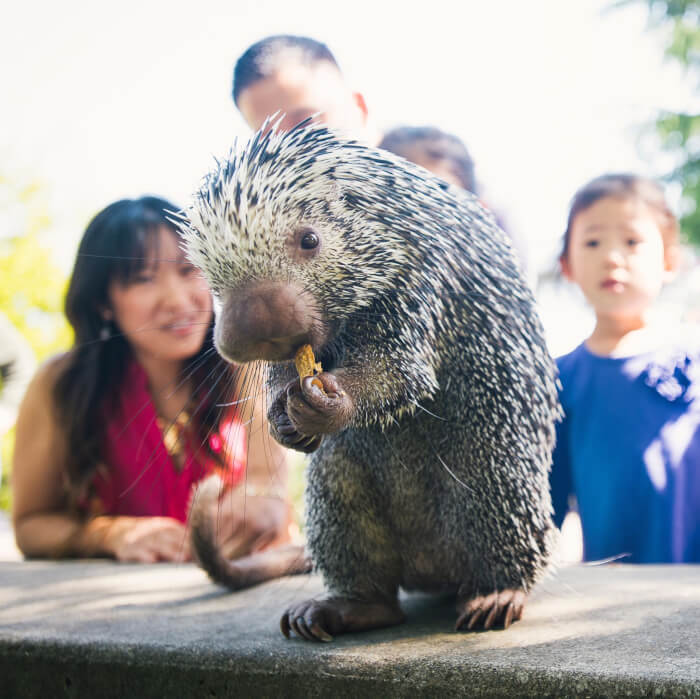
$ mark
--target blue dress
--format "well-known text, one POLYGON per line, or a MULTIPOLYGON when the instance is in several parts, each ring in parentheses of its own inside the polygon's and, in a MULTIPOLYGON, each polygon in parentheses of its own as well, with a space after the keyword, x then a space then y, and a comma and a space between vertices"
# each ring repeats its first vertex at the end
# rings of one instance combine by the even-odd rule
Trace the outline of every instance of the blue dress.
POLYGON ((560 526, 567 512, 570 496, 576 496, 583 529, 584 560, 597 560, 626 553, 622 561, 640 563, 700 562, 700 348, 670 347, 662 351, 625 358, 603 357, 593 354, 582 344, 573 351, 557 360, 562 386, 560 396, 565 415, 557 430, 557 441, 550 480, 556 524, 560 526))

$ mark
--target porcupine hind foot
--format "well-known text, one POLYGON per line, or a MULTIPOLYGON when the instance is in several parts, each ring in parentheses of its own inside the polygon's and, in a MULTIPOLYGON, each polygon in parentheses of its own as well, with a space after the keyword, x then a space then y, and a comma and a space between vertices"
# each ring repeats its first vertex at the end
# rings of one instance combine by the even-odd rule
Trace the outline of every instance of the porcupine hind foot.
POLYGON ((522 616, 524 606, 527 596, 523 590, 507 589, 500 591, 496 591, 490 594, 459 598, 457 606, 458 618, 454 630, 488 630, 494 627, 501 627, 507 629, 513 621, 519 620, 522 616))
POLYGON ((285 637, 289 638, 291 630, 304 639, 312 641, 332 641, 334 635, 347 632, 366 630, 400 624, 406 617, 397 602, 369 602, 340 597, 321 600, 309 600, 297 604, 287 609, 281 618, 280 627, 285 637))

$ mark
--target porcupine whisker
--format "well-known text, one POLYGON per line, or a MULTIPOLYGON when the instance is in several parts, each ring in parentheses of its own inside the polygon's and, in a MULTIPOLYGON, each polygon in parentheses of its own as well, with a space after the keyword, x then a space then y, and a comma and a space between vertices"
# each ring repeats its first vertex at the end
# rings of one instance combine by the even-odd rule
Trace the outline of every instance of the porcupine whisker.
MULTIPOLYGON (((211 375, 220 369, 222 370, 211 389, 191 413, 189 417, 191 421, 195 416, 210 394, 221 380, 222 377, 226 375, 226 368, 224 363, 219 360, 209 373, 193 390, 193 395, 196 395, 198 388, 206 383, 211 375)), ((181 414, 189 407, 189 403, 187 403, 177 414, 174 420, 166 427, 165 432, 172 428, 181 414)), ((146 467, 150 467, 157 451, 157 445, 147 462, 146 467)), ((196 458, 201 447, 209 437, 207 436, 198 446, 194 454, 196 458)), ((214 408, 210 406, 209 410, 205 416, 204 421, 206 422, 214 408)), ((141 478, 145 472, 146 468, 138 477, 141 478)), ((213 424, 209 429, 209 436, 213 428, 213 424)), ((160 469, 164 468, 164 463, 162 463, 160 469)), ((129 491, 127 489, 125 493, 129 491)))
MULTIPOLYGON (((272 452, 269 447, 271 436, 266 428, 267 424, 266 420, 267 410, 267 399, 265 385, 265 380, 268 370, 268 366, 266 362, 256 362, 256 369, 255 388, 259 393, 260 403, 262 411, 261 419, 257 429, 262 431, 262 446, 265 451, 266 461, 268 469, 275 467, 274 473, 270 471, 269 476, 271 483, 274 479, 280 462, 272 463, 272 452)), ((257 394, 254 408, 258 407, 257 394)))
MULTIPOLYGON (((240 374, 240 367, 234 366, 223 360, 218 364, 222 371, 219 381, 222 375, 226 377, 226 382, 219 395, 223 396, 234 390, 238 375, 240 374)), ((218 409, 219 415, 218 419, 210 424, 208 432, 204 437, 198 446, 198 450, 204 446, 208 441, 214 429, 217 429, 222 415, 224 412, 215 400, 209 405, 209 409, 204 417, 204 423, 209 423, 209 418, 214 411, 218 409)), ((201 406, 205 404, 208 393, 193 412, 193 416, 198 412, 201 406)), ((204 379, 199 386, 203 385, 208 379, 204 379)))
MULTIPOLYGON (((439 462, 451 477, 464 488, 471 493, 475 493, 474 489, 464 482, 450 469, 437 451, 433 451, 435 456, 439 462)), ((424 441, 428 443, 427 437, 423 431, 418 423, 416 423, 416 429, 421 435, 424 441)))
MULTIPOLYGON (((249 393, 251 389, 255 390, 258 384, 257 376, 259 369, 257 361, 252 366, 246 365, 245 369, 243 385, 240 390, 249 393), (250 385, 246 385, 249 381, 250 385)), ((244 495, 247 493, 248 473, 247 467, 244 473, 244 487, 243 510, 242 517, 245 528, 246 519, 247 497, 244 495)), ((251 417, 245 423, 241 423, 240 430, 252 423, 254 418, 255 400, 252 405, 251 417)), ((229 444, 230 432, 234 423, 230 423, 226 441, 229 444)), ((251 397, 256 398, 254 392, 251 397)))
MULTIPOLYGON (((622 553, 616 555, 594 561, 584 561, 576 563, 560 563, 555 560, 548 570, 545 579, 550 579, 555 580, 563 587, 565 591, 579 597, 583 596, 583 592, 570 583, 562 579, 560 575, 561 569, 574 565, 584 567, 594 567, 611 563, 629 556, 629 553, 622 553)), ((566 595, 560 593, 545 586, 540 593, 556 600, 562 599, 566 599, 566 595)), ((552 618, 558 620, 558 615, 552 618)))
MULTIPOLYGON (((215 425, 210 425, 207 435, 197 447, 194 451, 194 458, 196 459, 199 453, 199 450, 209 437, 215 425)), ((210 374, 223 366, 223 362, 218 362, 210 374)), ((174 422, 176 422, 182 411, 180 411, 173 422, 172 421, 165 431, 171 428, 174 422)), ((155 449, 147 463, 147 467, 149 468, 155 453, 155 449)), ((185 537, 188 535, 184 533, 181 548, 184 547, 185 537)), ((160 475, 160 473, 164 467, 164 464, 161 464, 158 475, 160 475)), ((196 495, 196 489, 194 493, 193 492, 192 502, 194 502, 196 495)), ((193 415, 197 413, 198 407, 192 414, 193 415)), ((139 477, 139 478, 145 473, 145 469, 139 477)), ((183 409, 184 410, 188 407, 187 403, 183 409)), ((157 479, 154 479, 154 483, 153 487, 155 487, 155 483, 157 479)), ((220 374, 218 381, 220 380, 221 376, 220 374)), ((196 393, 196 387, 195 389, 193 393, 196 393)), ((128 488, 127 490, 123 492, 128 492, 128 488)), ((202 386, 202 383, 198 384, 202 386)), ((211 413, 211 407, 210 410, 211 413)))
MULTIPOLYGON (((208 349, 194 362, 192 366, 188 367, 189 373, 186 373, 182 380, 175 386, 169 394, 164 397, 168 398, 171 397, 194 373, 208 358, 211 354, 217 352, 213 347, 208 349)), ((118 432, 117 438, 121 437, 125 431, 132 423, 135 418, 150 404, 151 400, 146 400, 142 406, 130 418, 119 433, 118 432)))
MULTIPOLYGON (((118 497, 123 497, 135 487, 150 467, 161 444, 157 444, 152 451, 144 466, 139 474, 132 482, 118 497)), ((223 371, 216 380, 205 397, 205 401, 219 382, 224 374, 223 371)), ((178 412, 175 420, 171 421, 171 422, 166 429, 166 433, 175 423, 178 416, 183 412, 184 408, 178 412)), ((212 369, 204 380, 205 381, 221 366, 217 365, 214 369, 212 369)))
POLYGON ((268 404, 268 397, 266 388, 267 376, 270 368, 266 365, 262 369, 263 374, 260 385, 262 410, 261 423, 261 428, 263 431, 263 443, 266 453, 268 459, 267 463, 274 465, 274 471, 271 475, 271 480, 276 478, 279 479, 280 468, 285 458, 282 454, 278 454, 275 459, 273 449, 271 449, 272 439, 269 429, 269 424, 267 420, 268 404))
POLYGON ((632 556, 630 552, 626 552, 624 553, 620 553, 603 559, 599 559, 594 561, 590 561, 582 562, 580 565, 591 567, 603 565, 632 556))
POLYGON ((441 464, 454 480, 470 492, 473 493, 475 492, 474 489, 469 486, 457 477, 451 469, 447 465, 437 452, 435 452, 435 455, 441 464))
POLYGON ((435 414, 430 411, 423 406, 419 404, 417 400, 411 400, 410 402, 417 406, 420 409, 429 415, 436 418, 437 419, 445 421, 448 421, 447 418, 442 417, 435 414))
POLYGON ((184 261, 180 258, 151 258, 147 256, 127 256, 105 255, 86 253, 77 253, 77 257, 85 257, 101 259, 129 260, 136 261, 152 261, 156 263, 163 262, 171 262, 175 263, 179 262, 181 263, 184 261))
MULTIPOLYGON (((202 438, 194 451, 193 456, 196 461, 201 450, 208 443, 215 429, 219 430, 219 426, 222 411, 220 411, 217 419, 210 422, 206 433, 202 438)), ((220 360, 216 366, 221 369, 222 373, 219 378, 227 375, 226 384, 220 394, 225 395, 231 388, 232 384, 235 380, 236 370, 231 371, 231 367, 224 360, 220 360)), ((196 503, 199 492, 197 484, 195 485, 191 496, 188 517, 196 503)), ((216 403, 213 401, 203 420, 205 424, 209 422, 209 417, 216 408, 216 403)), ((194 415, 198 412, 205 399, 202 398, 190 417, 191 421, 194 415)), ((203 380, 193 391, 193 397, 195 396, 199 387, 203 385, 205 380, 203 380)))
MULTIPOLYGON (((265 456, 265 460, 268 470, 268 476, 271 482, 274 476, 270 470, 272 452, 268 449, 265 437, 265 417, 266 415, 264 382, 266 370, 264 362, 257 362, 255 381, 256 397, 253 410, 260 404, 262 406, 263 412, 258 429, 262 431, 262 436, 261 441, 265 456)), ((252 417, 256 417, 254 414, 252 417)))
MULTIPOLYGON (((149 399, 146 399, 143 404, 131 417, 119 433, 118 438, 123 435, 128 427, 141 412, 153 402, 149 399)), ((155 447, 146 461, 143 469, 139 475, 136 482, 148 471, 157 451, 155 447)), ((143 430, 137 449, 137 453, 140 453, 147 435, 147 430, 143 430)), ((158 417, 154 410, 154 414, 148 424, 148 429, 157 421, 158 417)), ((122 497, 128 493, 133 484, 119 494, 118 497, 122 497)), ((172 421, 166 428, 165 433, 171 428, 175 421, 172 421)), ((205 362, 203 357, 201 363, 205 362)))
POLYGON ((274 473, 270 473, 270 482, 274 480, 275 475, 279 473, 279 469, 282 457, 273 462, 273 452, 270 447, 271 441, 271 436, 268 428, 267 417, 268 408, 267 399, 267 393, 265 388, 267 379, 268 369, 264 364, 261 368, 260 386, 262 411, 261 422, 261 428, 263 431, 262 440, 266 458, 266 462, 269 468, 271 462, 274 469, 274 473))
POLYGON ((388 445, 395 457, 399 463, 404 469, 404 470, 409 471, 409 469, 401 458, 399 454, 389 438, 388 434, 384 430, 382 433, 388 445))
POLYGON ((249 401, 255 398, 252 396, 248 396, 243 398, 235 400, 228 402, 221 403, 217 403, 216 406, 221 408, 225 407, 229 407, 241 404, 249 401))
MULTIPOLYGON (((234 367, 222 359, 219 365, 222 369, 222 374, 227 376, 226 383, 221 392, 222 396, 233 390, 237 377, 240 372, 238 367, 234 367)), ((211 423, 208 431, 198 446, 195 456, 198 452, 209 440, 214 429, 218 428, 223 410, 219 410, 219 416, 217 420, 211 423)), ((218 405, 214 401, 210 406, 209 410, 206 415, 204 421, 207 422, 212 412, 217 409, 218 405)), ((202 398, 200 405, 205 401, 202 398)), ((195 413, 198 411, 199 406, 194 412, 195 413)), ((226 444, 224 441, 224 449, 226 444)))
MULTIPOLYGON (((219 366, 222 371, 222 376, 226 376, 226 381, 224 386, 220 392, 220 395, 225 395, 231 390, 236 380, 237 374, 236 368, 232 370, 231 365, 221 359, 219 366)), ((205 424, 213 412, 218 409, 219 417, 223 414, 223 410, 219 410, 219 405, 214 401, 210 404, 209 409, 204 417, 205 424)), ((198 413, 200 408, 205 402, 205 398, 200 400, 199 404, 192 413, 192 417, 198 413)), ((214 427, 213 423, 209 428, 209 432, 201 444, 202 447, 209 438, 214 427)), ((194 391, 196 396, 196 390, 208 380, 204 379, 194 391)))
MULTIPOLYGON (((97 342, 104 342, 117 337, 126 337, 152 331, 161 329, 164 325, 171 326, 175 328, 179 328, 201 326, 209 326, 211 321, 209 318, 207 321, 170 324, 144 325, 127 334, 125 333, 117 333, 109 335, 109 337, 104 340, 100 338, 94 341, 90 341, 90 344, 97 342)), ((196 311, 199 312, 205 312, 210 315, 210 311, 196 311)))
MULTIPOLYGON (((256 384, 261 392, 261 401, 263 413, 263 418, 259 428, 263 430, 263 448, 265 449, 267 468, 274 467, 274 473, 270 473, 270 482, 273 483, 279 472, 280 461, 279 460, 272 464, 272 451, 270 447, 272 438, 267 427, 267 398, 266 383, 269 366, 268 362, 260 362, 260 379, 256 384)), ((299 561, 305 557, 305 552, 301 548, 296 560, 299 561)), ((294 571, 297 566, 290 564, 290 568, 286 572, 294 571)))
MULTIPOLYGON (((191 367, 191 370, 188 375, 185 376, 180 383, 176 385, 168 395, 168 397, 174 394, 177 389, 185 383, 197 370, 206 360, 206 355, 211 354, 207 350, 204 357, 200 358, 200 361, 195 364, 195 366, 191 367)), ((166 426, 165 431, 166 432, 171 429, 177 421, 181 414, 185 411, 188 406, 186 403, 185 405, 177 414, 174 419, 166 426)), ((149 459, 146 464, 146 467, 149 467, 155 455, 155 450, 149 459)), ((220 362, 216 362, 218 363, 211 369, 210 375, 214 373, 220 365, 220 362)), ((190 420, 195 413, 196 415, 196 409, 190 416, 190 420)), ((136 413, 138 414, 144 408, 142 408, 136 413)), ((153 419, 156 420, 157 418, 157 414, 153 419)), ((196 393, 198 386, 194 389, 196 393)), ((144 432, 144 437, 142 437, 142 441, 145 437, 145 433, 144 432)), ((131 424, 131 419, 130 421, 126 424, 131 424)), ((125 493, 129 491, 126 489, 125 493)), ((149 424, 153 424, 153 420, 152 422, 149 424)), ((146 404, 148 404, 149 400, 146 404)))
MULTIPOLYGON (((169 396, 174 394, 178 387, 183 385, 197 370, 206 360, 206 356, 204 356, 192 367, 190 373, 167 395, 169 396)), ((155 448, 146 463, 143 472, 139 475, 139 479, 143 475, 150 466, 157 450, 155 448)), ((187 408, 187 403, 177 414, 174 420, 164 429, 166 433, 175 423, 184 410, 187 408)), ((121 435, 126 428, 133 420, 151 401, 146 401, 144 405, 132 417, 120 433, 121 435)), ((211 371, 210 373, 214 373, 221 363, 217 363, 211 371)), ((157 418, 157 415, 154 416, 149 424, 150 427, 157 418)), ((141 448, 146 433, 144 432, 139 448, 141 448)), ((208 350, 204 355, 211 354, 208 350)), ((128 488, 124 493, 124 494, 128 492, 128 488)))
MULTIPOLYGON (((98 338, 81 343, 76 347, 86 347, 106 342, 113 339, 127 337, 127 333, 119 332, 117 333, 111 333, 106 339, 98 338)), ((128 335, 135 335, 140 333, 152 331, 162 326, 153 325, 155 326, 145 326, 134 330, 128 335)), ((195 322, 187 324, 180 324, 176 327, 186 327, 198 325, 209 325, 209 321, 205 322, 195 322)))

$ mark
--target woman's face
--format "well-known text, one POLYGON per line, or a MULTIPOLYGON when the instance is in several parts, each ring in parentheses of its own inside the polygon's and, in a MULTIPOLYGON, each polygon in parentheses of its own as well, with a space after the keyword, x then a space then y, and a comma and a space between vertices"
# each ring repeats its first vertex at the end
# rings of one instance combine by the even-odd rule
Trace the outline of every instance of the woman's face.
POLYGON ((202 346, 212 315, 212 302, 209 290, 199 271, 187 261, 175 235, 166 226, 161 226, 153 237, 153 242, 148 248, 146 265, 135 278, 125 284, 113 278, 108 287, 108 296, 113 319, 119 331, 125 335, 136 355, 151 357, 163 360, 184 360, 194 355, 202 346))

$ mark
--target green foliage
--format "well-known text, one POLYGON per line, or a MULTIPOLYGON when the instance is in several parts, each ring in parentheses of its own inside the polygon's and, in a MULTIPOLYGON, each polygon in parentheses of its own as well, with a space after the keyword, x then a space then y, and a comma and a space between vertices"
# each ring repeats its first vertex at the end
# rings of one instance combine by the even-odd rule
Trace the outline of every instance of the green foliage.
POLYGON ((8 238, 0 240, 0 277, 3 281, 0 287, 0 308, 26 338, 39 360, 71 345, 71 332, 63 314, 63 302, 67 281, 65 276, 53 262, 49 253, 41 242, 41 236, 51 229, 51 220, 47 213, 41 185, 35 182, 19 186, 5 177, 0 176, 0 185, 5 201, 10 200, 23 214, 23 225, 8 238))
POLYGON ((13 427, 0 441, 0 455, 2 466, 2 482, 0 485, 0 510, 7 511, 11 509, 11 493, 9 485, 9 479, 11 458, 14 446, 14 441, 15 431, 13 427))
POLYGON ((681 183, 682 188, 682 197, 681 228, 688 242, 700 247, 700 179, 700 115, 666 112, 659 115, 656 125, 663 149, 675 154, 680 164, 664 177, 669 181, 681 183))
POLYGON ((678 60, 681 64, 691 69, 697 69, 700 65, 700 3, 696 0, 617 0, 611 4, 612 9, 640 3, 647 6, 649 13, 649 24, 651 28, 663 31, 665 35, 665 52, 668 57, 678 60))
MULTIPOLYGON (((0 308, 27 340, 39 360, 69 347, 72 340, 71 330, 63 314, 63 302, 67 281, 65 276, 53 262, 47 249, 42 245, 41 237, 51 231, 52 225, 47 206, 45 189, 41 183, 34 181, 22 182, 20 177, 11 178, 0 174, 0 198, 4 211, 14 213, 15 223, 9 237, 0 239, 0 308)), ((14 436, 14 429, 3 435, 0 441, 0 455, 3 473, 0 489, 0 509, 10 509, 9 472, 14 436)))
MULTIPOLYGON (((680 223, 682 232, 689 243, 700 247, 700 113, 687 113, 662 112, 658 116, 655 127, 661 148, 672 156, 677 164, 663 179, 681 185, 682 194, 680 223)), ((700 88, 700 2, 696 0, 618 0, 613 7, 642 3, 649 7, 649 27, 662 33, 664 39, 666 56, 680 63, 695 86, 700 88)))

